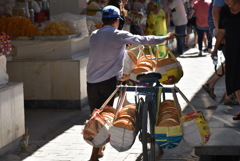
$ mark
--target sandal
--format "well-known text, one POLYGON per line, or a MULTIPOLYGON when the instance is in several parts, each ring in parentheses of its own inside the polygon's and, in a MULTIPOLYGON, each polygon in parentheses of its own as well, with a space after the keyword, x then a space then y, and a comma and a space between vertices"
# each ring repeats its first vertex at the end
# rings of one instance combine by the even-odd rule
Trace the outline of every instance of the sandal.
POLYGON ((233 116, 233 120, 240 120, 240 112, 234 115, 233 116))
POLYGON ((204 90, 208 93, 210 97, 214 100, 216 99, 216 95, 214 93, 214 88, 210 88, 209 85, 210 84, 205 84, 202 86, 204 90))
POLYGON ((224 98, 224 105, 239 105, 238 100, 237 102, 234 98, 228 99, 224 98))

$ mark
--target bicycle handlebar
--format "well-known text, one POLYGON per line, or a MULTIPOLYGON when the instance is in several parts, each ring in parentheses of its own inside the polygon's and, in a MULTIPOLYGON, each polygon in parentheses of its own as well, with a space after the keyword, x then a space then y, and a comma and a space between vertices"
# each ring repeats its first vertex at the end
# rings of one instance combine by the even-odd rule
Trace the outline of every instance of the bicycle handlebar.
POLYGON ((182 37, 186 37, 186 34, 176 34, 175 37, 178 38, 182 37))

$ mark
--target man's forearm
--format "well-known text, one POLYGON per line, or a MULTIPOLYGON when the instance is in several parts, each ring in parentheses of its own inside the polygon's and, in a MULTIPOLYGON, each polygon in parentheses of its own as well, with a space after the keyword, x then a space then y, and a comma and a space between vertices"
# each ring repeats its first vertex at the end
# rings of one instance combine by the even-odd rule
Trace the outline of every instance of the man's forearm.
POLYGON ((214 25, 216 29, 217 31, 218 29, 219 18, 221 7, 215 6, 213 6, 212 11, 212 15, 214 23, 214 25))
POLYGON ((225 34, 226 31, 224 29, 220 29, 217 34, 217 36, 216 41, 214 46, 214 50, 218 50, 218 49, 224 38, 225 34))

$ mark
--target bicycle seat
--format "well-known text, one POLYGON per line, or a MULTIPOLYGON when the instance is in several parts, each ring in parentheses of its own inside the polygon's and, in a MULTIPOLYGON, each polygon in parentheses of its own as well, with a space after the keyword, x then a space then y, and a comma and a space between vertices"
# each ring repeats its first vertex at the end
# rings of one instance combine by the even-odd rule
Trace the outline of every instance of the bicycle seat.
POLYGON ((156 72, 143 72, 145 73, 138 74, 136 78, 138 78, 136 79, 141 81, 143 79, 156 79, 157 80, 162 78, 162 75, 160 73, 156 72))

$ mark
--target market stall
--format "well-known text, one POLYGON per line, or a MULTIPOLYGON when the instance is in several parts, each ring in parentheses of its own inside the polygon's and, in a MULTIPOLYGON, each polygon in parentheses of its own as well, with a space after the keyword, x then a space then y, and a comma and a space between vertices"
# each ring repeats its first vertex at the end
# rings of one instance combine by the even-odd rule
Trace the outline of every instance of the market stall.
POLYGON ((12 52, 12 41, 10 40, 8 35, 3 33, 0 33, 0 156, 6 152, 14 146, 12 145, 19 145, 21 138, 25 131, 24 107, 23 90, 23 83, 19 82, 9 82, 9 76, 7 72, 7 61, 6 56, 9 56, 12 52))
POLYGON ((0 19, 0 32, 4 32, 11 36, 13 48, 13 54, 7 57, 7 71, 10 82, 23 82, 24 86, 24 93, 25 107, 54 108, 75 108, 79 109, 87 103, 86 84, 86 67, 88 59, 88 52, 89 34, 99 26, 100 26, 101 20, 98 16, 90 16, 80 13, 81 9, 79 6, 82 1, 76 0, 67 1, 59 0, 52 1, 40 0, 17 0, 13 3, 12 16, 2 16, 0 19))

